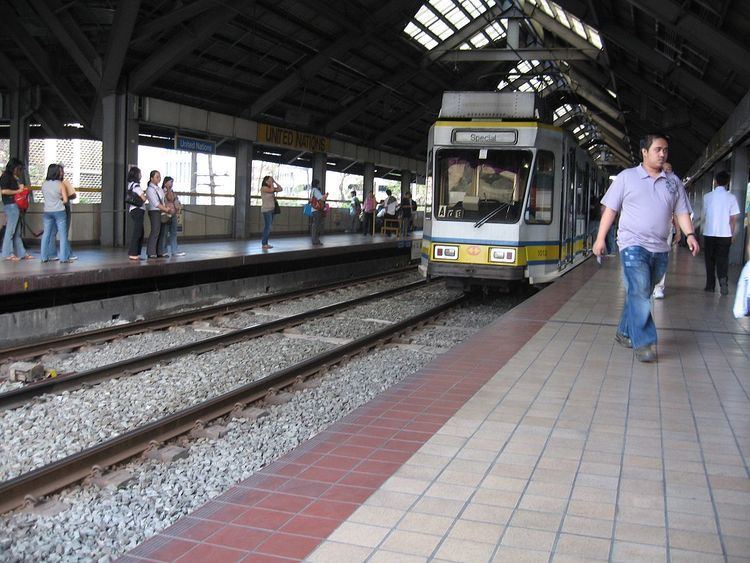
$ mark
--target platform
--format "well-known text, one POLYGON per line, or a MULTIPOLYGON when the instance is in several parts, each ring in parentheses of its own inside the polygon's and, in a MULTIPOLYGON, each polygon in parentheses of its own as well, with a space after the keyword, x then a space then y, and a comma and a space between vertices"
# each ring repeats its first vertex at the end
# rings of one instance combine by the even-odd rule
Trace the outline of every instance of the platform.
POLYGON ((129 260, 126 248, 75 248, 75 254, 79 257, 75 262, 64 264, 58 262, 40 263, 38 247, 29 249, 36 259, 16 262, 0 261, 0 296, 98 284, 109 284, 120 281, 139 280, 204 272, 211 276, 213 272, 229 269, 267 266, 283 262, 301 263, 307 260, 325 260, 348 255, 402 249, 421 239, 421 232, 417 232, 405 239, 377 235, 372 237, 358 234, 336 234, 324 235, 322 246, 312 246, 309 236, 277 237, 270 240, 273 248, 263 251, 259 240, 218 240, 196 243, 180 243, 180 250, 186 252, 185 256, 134 261, 129 260))
POLYGON ((671 261, 665 300, 654 303, 659 335, 659 363, 641 364, 613 339, 623 295, 617 259, 608 259, 600 270, 592 259, 388 391, 127 554, 124 561, 397 561, 747 561, 750 549, 750 318, 735 320, 731 314, 732 298, 703 292, 703 262, 681 250, 671 261))

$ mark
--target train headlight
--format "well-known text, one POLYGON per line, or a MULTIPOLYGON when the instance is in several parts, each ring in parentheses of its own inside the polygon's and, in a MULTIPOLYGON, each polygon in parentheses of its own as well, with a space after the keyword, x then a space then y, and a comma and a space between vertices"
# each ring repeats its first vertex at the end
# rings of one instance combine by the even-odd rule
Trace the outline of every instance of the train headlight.
POLYGON ((512 248, 490 248, 489 257, 490 262, 497 263, 515 263, 516 259, 516 249, 512 248))
POLYGON ((433 256, 435 259, 450 260, 458 260, 459 252, 458 246, 446 245, 435 245, 433 249, 433 256))

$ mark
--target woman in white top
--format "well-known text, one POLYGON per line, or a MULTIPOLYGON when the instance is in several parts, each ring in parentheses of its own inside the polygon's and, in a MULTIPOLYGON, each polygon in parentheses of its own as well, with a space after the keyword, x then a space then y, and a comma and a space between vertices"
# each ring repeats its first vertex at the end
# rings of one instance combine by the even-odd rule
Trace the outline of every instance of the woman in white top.
POLYGON ((262 238, 262 249, 265 251, 273 247, 267 243, 270 235, 275 207, 275 193, 282 191, 283 188, 275 181, 273 177, 269 175, 263 178, 260 190, 261 192, 261 212, 263 217, 264 223, 262 238))
POLYGON ((159 249, 165 247, 166 237, 168 229, 167 224, 162 225, 162 214, 167 215, 169 219, 171 215, 164 199, 164 192, 160 185, 161 179, 160 171, 154 170, 150 172, 150 177, 146 193, 149 205, 150 232, 147 247, 147 252, 148 258, 160 258, 166 255, 158 253, 159 249))
POLYGON ((70 262, 70 250, 68 242, 68 223, 64 205, 68 202, 67 189, 61 180, 62 176, 61 169, 58 164, 51 164, 48 168, 46 179, 41 188, 44 200, 44 212, 43 216, 44 232, 41 244, 41 262, 50 262, 50 245, 54 250, 54 240, 55 232, 59 233, 60 241, 60 247, 59 258, 61 263, 70 262))
POLYGON ((132 190, 136 195, 143 203, 139 206, 128 204, 128 214, 130 218, 131 229, 128 256, 130 260, 139 260, 143 243, 144 228, 143 227, 145 211, 144 207, 147 200, 146 196, 140 185, 141 176, 141 172, 139 168, 134 166, 130 168, 127 177, 127 190, 132 190))

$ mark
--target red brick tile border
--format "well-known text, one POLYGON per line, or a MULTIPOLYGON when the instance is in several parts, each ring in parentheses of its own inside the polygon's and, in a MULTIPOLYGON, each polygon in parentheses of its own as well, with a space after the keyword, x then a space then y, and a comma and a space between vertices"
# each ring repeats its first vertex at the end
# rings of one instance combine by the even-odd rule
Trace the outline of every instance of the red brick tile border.
POLYGON ((302 560, 370 496, 504 365, 596 271, 596 265, 589 261, 516 307, 469 340, 463 342, 419 371, 380 395, 254 475, 225 492, 128 553, 121 561, 237 561, 250 562, 302 560))

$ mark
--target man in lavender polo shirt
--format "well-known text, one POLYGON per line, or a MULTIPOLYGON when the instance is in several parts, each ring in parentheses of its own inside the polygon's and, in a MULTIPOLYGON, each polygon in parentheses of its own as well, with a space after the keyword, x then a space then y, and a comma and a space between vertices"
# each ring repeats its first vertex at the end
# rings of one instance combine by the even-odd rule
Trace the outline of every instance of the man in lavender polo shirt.
POLYGON ((620 215, 618 238, 626 296, 620 321, 615 338, 622 346, 635 349, 636 358, 643 363, 656 360, 655 346, 657 339, 656 327, 652 317, 650 297, 655 285, 666 271, 669 248, 668 239, 671 218, 673 213, 687 239, 687 243, 694 257, 699 253, 699 245, 694 233, 684 186, 674 174, 664 172, 663 168, 668 156, 668 140, 664 134, 649 134, 640 142, 643 164, 622 171, 615 179, 602 200, 605 207, 593 251, 598 257, 606 254, 605 236, 619 211, 620 215))

